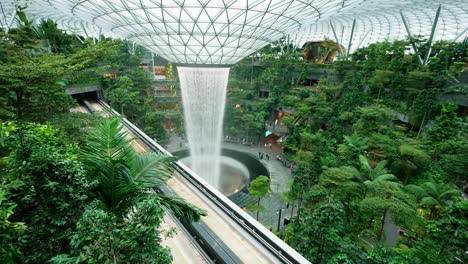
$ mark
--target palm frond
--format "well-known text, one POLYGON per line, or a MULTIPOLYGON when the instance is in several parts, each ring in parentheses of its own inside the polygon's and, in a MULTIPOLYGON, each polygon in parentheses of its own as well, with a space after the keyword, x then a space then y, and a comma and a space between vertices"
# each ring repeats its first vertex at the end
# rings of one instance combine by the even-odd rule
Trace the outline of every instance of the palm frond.
POLYGON ((350 136, 344 136, 344 141, 351 147, 357 150, 363 150, 367 148, 368 138, 361 137, 355 134, 354 134, 350 136))
POLYGON ((128 164, 136 155, 134 150, 129 143, 132 140, 127 140, 128 134, 123 130, 119 120, 117 119, 108 119, 97 126, 95 130, 91 132, 87 141, 87 146, 82 150, 81 159, 88 169, 101 171, 107 175, 110 173, 105 170, 111 170, 113 164, 117 163, 128 164))
POLYGON ((374 177, 379 176, 385 174, 387 174, 388 170, 385 168, 387 164, 387 161, 385 160, 381 160, 374 169, 373 171, 374 177))
POLYGON ((100 184, 98 190, 99 195, 102 202, 103 202, 107 209, 117 214, 124 214, 133 204, 132 200, 139 196, 140 192, 139 188, 132 179, 128 169, 124 164, 115 164, 115 167, 113 173, 109 175, 104 175, 100 174, 99 181, 100 184))
POLYGON ((190 222, 201 220, 200 219, 201 216, 205 216, 207 215, 206 211, 195 206, 189 203, 178 197, 161 194, 158 194, 153 196, 162 206, 166 208, 171 210, 177 217, 181 217, 190 222))
POLYGON ((175 158, 161 154, 153 153, 144 153, 137 156, 134 163, 132 165, 131 171, 134 180, 143 184, 147 188, 151 188, 159 186, 172 176, 173 170, 170 166, 170 162, 175 161, 175 158))
POLYGON ((432 197, 424 197, 423 199, 422 197, 421 204, 422 206, 426 206, 429 207, 441 204, 438 201, 432 197))
POLYGON ((95 130, 91 132, 87 142, 87 146, 83 149, 80 157, 84 164, 90 176, 95 178, 99 183, 97 190, 100 199, 107 209, 117 214, 125 213, 125 210, 132 206, 131 200, 138 195, 139 189, 134 181, 130 170, 130 166, 133 162, 135 158, 135 152, 131 146, 130 140, 127 140, 128 135, 122 128, 119 119, 110 119, 104 121, 97 126, 95 130))
POLYGON ((362 168, 363 169, 367 171, 365 172, 370 172, 372 169, 366 157, 362 155, 359 155, 359 158, 360 164, 362 168))
POLYGON ((442 200, 449 201, 453 201, 459 199, 461 196, 459 191, 455 189, 449 189, 441 193, 440 198, 442 200))
POLYGON ((423 187, 416 185, 411 184, 404 186, 404 189, 408 191, 408 192, 412 194, 418 199, 422 198, 423 197, 428 195, 424 188, 421 188, 423 187))
POLYGON ((436 183, 432 181, 428 181, 430 182, 426 182, 421 185, 426 191, 430 196, 435 197, 439 197, 440 193, 440 186, 436 183))
POLYGON ((355 168, 351 166, 341 166, 340 169, 341 169, 352 175, 357 179, 360 179, 361 177, 361 173, 355 168))
POLYGON ((397 181, 398 179, 395 175, 391 174, 384 174, 382 175, 376 176, 376 178, 374 178, 374 181, 397 181))

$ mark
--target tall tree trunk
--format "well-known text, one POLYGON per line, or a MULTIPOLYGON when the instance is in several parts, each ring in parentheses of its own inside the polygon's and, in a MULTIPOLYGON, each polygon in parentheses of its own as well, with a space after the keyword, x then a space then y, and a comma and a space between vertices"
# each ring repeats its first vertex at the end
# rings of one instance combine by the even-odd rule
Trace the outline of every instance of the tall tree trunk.
POLYGON ((23 112, 23 91, 19 89, 15 91, 17 99, 17 116, 20 117, 22 116, 23 112))
POLYGON ((292 220, 294 208, 295 201, 292 202, 291 211, 290 220, 292 220))
POLYGON ((297 218, 299 221, 301 209, 303 197, 303 193, 301 193, 301 198, 300 196, 297 212, 297 218))
POLYGON ((377 100, 379 100, 380 99, 381 89, 380 87, 378 91, 377 100))
POLYGON ((382 217, 380 230, 378 234, 377 239, 379 241, 381 241, 384 228, 385 222, 385 217, 387 213, 388 209, 386 209, 388 208, 384 209, 384 212, 382 217))
POLYGON ((422 120, 421 123, 417 136, 418 137, 419 137, 423 129, 424 124, 426 117, 427 112, 425 112, 422 120))
POLYGON ((260 209, 259 211, 260 203, 260 199, 258 199, 257 206, 257 211, 256 218, 257 222, 259 218, 259 213, 260 209))

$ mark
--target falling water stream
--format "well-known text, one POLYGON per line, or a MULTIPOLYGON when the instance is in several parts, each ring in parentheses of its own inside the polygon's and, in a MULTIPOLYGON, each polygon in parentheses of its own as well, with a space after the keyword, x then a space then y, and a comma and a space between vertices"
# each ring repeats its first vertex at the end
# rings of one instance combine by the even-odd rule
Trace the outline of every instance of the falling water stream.
POLYGON ((177 68, 180 81, 181 91, 184 110, 186 133, 190 151, 190 163, 193 170, 215 188, 219 189, 219 180, 221 168, 221 156, 222 128, 226 96, 226 91, 229 73, 229 68, 193 67, 186 67, 178 66, 177 68))

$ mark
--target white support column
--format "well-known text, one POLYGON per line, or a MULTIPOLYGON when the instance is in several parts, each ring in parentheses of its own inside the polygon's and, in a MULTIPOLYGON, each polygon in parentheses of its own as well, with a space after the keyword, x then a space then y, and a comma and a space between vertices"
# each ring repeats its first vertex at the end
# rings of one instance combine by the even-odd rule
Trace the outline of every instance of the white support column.
POLYGON ((151 66, 150 70, 152 77, 153 75, 153 80, 155 80, 156 79, 154 69, 155 65, 154 61, 154 57, 155 57, 153 52, 151 52, 151 66))
POLYGON ((340 55, 344 54, 343 53, 342 49, 341 48, 341 43, 340 43, 338 38, 334 27, 332 23, 330 21, 330 25, 334 35, 336 42, 338 46, 338 50, 340 55))
POLYGON ((7 27, 5 33, 6 34, 8 34, 10 30, 13 25, 14 20, 16 16, 17 10, 16 12, 16 8, 12 15, 10 19, 10 20, 6 26, 7 27))
POLYGON ((89 36, 83 23, 81 23, 81 26, 84 33, 87 38, 89 38, 89 36))
POLYGON ((468 31, 468 27, 464 30, 452 40, 455 42, 456 41, 468 31))
POLYGON ((349 55, 350 53, 350 51, 352 43, 354 33, 356 22, 356 18, 354 18, 353 22, 350 36, 348 46, 348 48, 346 52, 346 55, 349 55))
MULTIPOLYGON (((402 11, 403 10, 400 10, 400 14, 404 25, 408 35, 411 39, 412 36, 409 26, 405 17, 402 11)), ((423 65, 423 59, 421 57, 415 44, 414 41, 411 41, 411 44, 415 53, 418 57, 420 64, 423 65)))
POLYGON ((423 66, 426 66, 429 60, 430 55, 432 48, 432 42, 437 31, 437 27, 440 14, 442 5, 440 4, 436 12, 436 16, 435 16, 432 28, 430 37, 428 41, 428 48, 426 49, 426 53, 423 62, 423 66))
POLYGON ((371 31, 372 30, 368 30, 364 36, 363 36, 358 45, 357 48, 360 48, 362 44, 367 37, 368 35, 371 31))

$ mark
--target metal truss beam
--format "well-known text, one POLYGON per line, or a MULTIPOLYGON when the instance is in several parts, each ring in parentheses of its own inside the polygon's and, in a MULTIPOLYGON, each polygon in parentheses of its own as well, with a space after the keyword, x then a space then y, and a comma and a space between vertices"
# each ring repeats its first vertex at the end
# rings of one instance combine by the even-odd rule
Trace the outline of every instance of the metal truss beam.
POLYGON ((400 14, 404 25, 407 32, 408 36, 410 39, 411 44, 415 53, 418 57, 420 64, 423 65, 423 60, 421 56, 420 55, 415 43, 414 42, 411 38, 412 36, 408 23, 402 11, 403 10, 400 10, 400 14))
POLYGON ((427 44, 428 46, 426 50, 426 53, 423 62, 423 66, 426 66, 429 60, 430 55, 432 48, 432 42, 434 38, 436 31, 437 33, 437 28, 438 22, 440 15, 442 5, 440 4, 436 12, 436 13, 432 27, 431 34, 427 44))
POLYGON ((356 22, 356 18, 354 18, 353 22, 350 36, 348 46, 348 50, 347 48, 346 55, 348 56, 350 52, 353 38, 356 22))
POLYGON ((330 25, 334 35, 338 48, 339 54, 342 55, 343 53, 342 49, 341 48, 341 43, 340 43, 334 27, 332 23, 330 21, 330 25))

